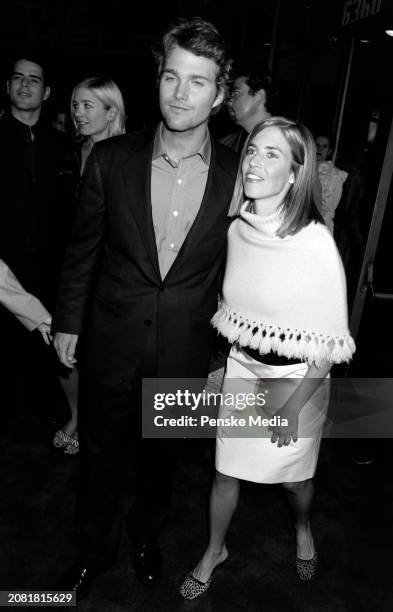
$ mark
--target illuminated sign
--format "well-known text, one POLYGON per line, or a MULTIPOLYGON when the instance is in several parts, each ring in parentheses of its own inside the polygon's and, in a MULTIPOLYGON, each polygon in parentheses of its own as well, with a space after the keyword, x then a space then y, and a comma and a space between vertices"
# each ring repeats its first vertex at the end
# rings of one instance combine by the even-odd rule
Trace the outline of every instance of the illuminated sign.
POLYGON ((347 0, 344 5, 341 22, 342 27, 350 24, 358 22, 369 17, 375 16, 381 12, 382 0, 347 0))

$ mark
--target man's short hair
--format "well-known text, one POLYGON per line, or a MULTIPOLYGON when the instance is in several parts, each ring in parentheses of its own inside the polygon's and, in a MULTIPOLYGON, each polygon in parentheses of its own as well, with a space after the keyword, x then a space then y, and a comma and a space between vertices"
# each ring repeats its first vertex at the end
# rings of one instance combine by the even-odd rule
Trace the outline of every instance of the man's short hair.
POLYGON ((167 58, 176 45, 198 56, 201 56, 212 60, 218 65, 218 70, 216 83, 219 90, 224 93, 224 98, 227 93, 232 61, 229 57, 226 45, 223 38, 213 24, 198 17, 191 18, 180 18, 170 26, 162 38, 160 47, 152 52, 158 67, 158 77, 160 77, 167 58))
POLYGON ((17 54, 12 57, 9 65, 8 74, 8 78, 11 78, 14 72, 16 63, 19 61, 24 60, 34 63, 41 67, 43 73, 43 77, 45 86, 50 85, 51 81, 51 72, 49 64, 47 58, 47 52, 45 55, 41 50, 37 49, 26 48, 20 50, 17 54))
POLYGON ((261 66, 250 66, 244 67, 240 66, 236 70, 234 78, 244 77, 247 85, 248 85, 250 94, 255 95, 261 88, 265 93, 265 106, 267 111, 271 113, 276 112, 277 94, 276 90, 274 86, 272 76, 268 70, 261 70, 261 66))

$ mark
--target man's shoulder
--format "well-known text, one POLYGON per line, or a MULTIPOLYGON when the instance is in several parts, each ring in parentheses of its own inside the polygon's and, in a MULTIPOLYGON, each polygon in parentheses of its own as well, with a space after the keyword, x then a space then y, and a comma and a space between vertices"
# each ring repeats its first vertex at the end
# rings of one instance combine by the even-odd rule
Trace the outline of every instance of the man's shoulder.
POLYGON ((133 152, 147 145, 152 139, 154 135, 150 131, 144 130, 127 134, 111 137, 97 143, 94 148, 98 155, 110 155, 133 152))
POLYGON ((232 150, 238 153, 240 153, 246 135, 243 129, 239 129, 220 138, 219 142, 232 150))
POLYGON ((214 140, 215 153, 218 161, 226 170, 230 173, 236 172, 238 167, 239 161, 239 154, 221 143, 220 141, 214 140))
POLYGON ((0 131, 2 135, 11 134, 14 130, 15 132, 16 128, 15 121, 10 117, 8 113, 5 113, 0 119, 0 131))

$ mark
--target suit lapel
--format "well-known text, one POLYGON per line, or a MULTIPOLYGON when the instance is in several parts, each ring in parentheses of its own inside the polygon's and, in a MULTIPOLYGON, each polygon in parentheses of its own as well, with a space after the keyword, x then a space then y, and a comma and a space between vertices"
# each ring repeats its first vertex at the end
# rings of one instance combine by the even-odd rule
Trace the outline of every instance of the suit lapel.
POLYGON ((151 191, 151 173, 152 155, 154 143, 154 136, 150 141, 137 150, 131 151, 131 155, 123 165, 122 170, 127 197, 127 202, 132 203, 131 210, 138 226, 142 241, 145 247, 153 267, 156 278, 155 280, 161 282, 155 235, 152 216, 151 191))

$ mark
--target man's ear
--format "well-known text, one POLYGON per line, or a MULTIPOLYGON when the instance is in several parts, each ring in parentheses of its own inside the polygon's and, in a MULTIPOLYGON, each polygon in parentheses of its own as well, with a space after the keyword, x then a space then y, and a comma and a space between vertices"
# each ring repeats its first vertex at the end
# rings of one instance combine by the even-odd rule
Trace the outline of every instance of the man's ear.
POLYGON ((264 89, 259 89, 254 95, 257 99, 260 105, 262 105, 265 109, 266 99, 266 94, 264 89))
POLYGON ((224 93, 222 89, 219 89, 217 94, 216 98, 213 103, 212 108, 214 108, 218 106, 223 102, 224 98, 224 93))
POLYGON ((43 98, 43 101, 45 101, 49 98, 51 91, 50 86, 45 86, 43 98))

